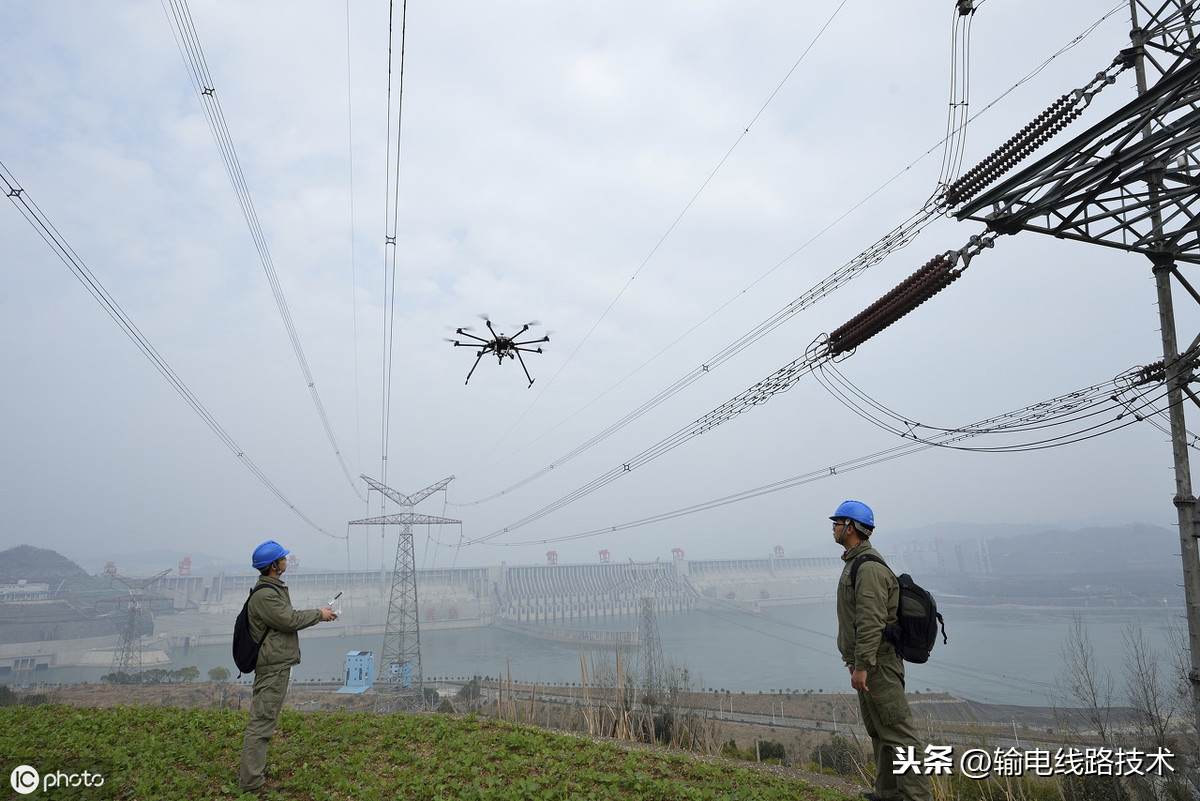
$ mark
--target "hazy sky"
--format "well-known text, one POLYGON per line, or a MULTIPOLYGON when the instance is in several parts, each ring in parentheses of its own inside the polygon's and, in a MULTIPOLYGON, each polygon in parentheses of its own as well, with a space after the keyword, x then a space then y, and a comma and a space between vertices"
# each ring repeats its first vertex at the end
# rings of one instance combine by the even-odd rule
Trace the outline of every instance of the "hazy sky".
MULTIPOLYGON (((939 522, 1172 521, 1170 451, 1163 432, 1145 423, 1073 446, 1004 455, 931 450, 696 515, 549 545, 543 541, 622 524, 823 469, 902 444, 836 401, 813 378, 529 525, 511 525, 608 473, 784 365, 938 253, 962 247, 982 226, 949 219, 611 436, 566 458, 729 345, 917 211, 937 186, 952 83, 953 3, 411 3, 407 18, 387 483, 407 494, 454 474, 455 482, 416 510, 464 522, 415 532, 420 567, 544 561, 551 547, 563 562, 668 557, 675 546, 694 558, 826 550, 829 513, 847 496, 875 506, 881 534, 939 522), (528 389, 518 364, 484 360, 464 387, 475 353, 443 341, 459 325, 482 330, 481 313, 505 331, 533 319, 553 340, 527 363, 537 382, 528 389)), ((25 542, 85 557, 152 547, 245 561, 256 543, 273 536, 312 564, 390 565, 396 533, 345 525, 372 514, 345 478, 315 407, 164 9, 152 2, 53 3, 0 0, 0 162, 220 426, 318 532, 263 486, 132 344, 10 200, 0 210, 1 548, 25 542)), ((192 2, 191 15, 304 354, 350 474, 382 478, 388 122, 388 9, 384 3, 192 2)), ((841 373, 882 404, 930 425, 956 427, 1102 381, 1162 357, 1150 263, 1142 257, 1028 234, 1002 239, 948 289, 840 364, 841 373)), ((991 0, 975 13, 970 40, 970 114, 963 170, 984 157, 1062 94, 1087 84, 1127 44, 1128 10, 1116 3, 991 0), (1118 9, 1074 48, 1038 67, 1112 10, 1118 9)), ((1135 96, 1131 74, 1099 96, 1080 128, 1135 96)))

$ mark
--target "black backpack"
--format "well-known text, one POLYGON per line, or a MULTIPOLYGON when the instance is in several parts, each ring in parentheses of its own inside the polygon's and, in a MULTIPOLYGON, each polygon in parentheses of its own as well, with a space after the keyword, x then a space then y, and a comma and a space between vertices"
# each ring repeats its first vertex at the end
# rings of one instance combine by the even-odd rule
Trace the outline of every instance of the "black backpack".
POLYGON ((278 589, 270 584, 259 584, 250 591, 247 599, 237 617, 235 622, 232 646, 232 653, 235 664, 239 670, 238 679, 243 674, 250 673, 255 670, 260 647, 272 629, 267 628, 260 640, 255 642, 250 634, 248 615, 248 605, 250 597, 257 591, 266 587, 270 587, 278 593, 278 589))
MULTIPOLYGON (((885 626, 884 637, 895 645, 897 654, 906 661, 917 663, 926 663, 937 638, 939 623, 944 643, 948 642, 942 615, 937 611, 936 602, 930 593, 915 583, 910 575, 906 573, 897 577, 900 592, 896 623, 885 626)), ((850 584, 854 588, 859 566, 864 561, 878 562, 891 570, 883 560, 874 554, 863 554, 855 559, 850 571, 850 584)))

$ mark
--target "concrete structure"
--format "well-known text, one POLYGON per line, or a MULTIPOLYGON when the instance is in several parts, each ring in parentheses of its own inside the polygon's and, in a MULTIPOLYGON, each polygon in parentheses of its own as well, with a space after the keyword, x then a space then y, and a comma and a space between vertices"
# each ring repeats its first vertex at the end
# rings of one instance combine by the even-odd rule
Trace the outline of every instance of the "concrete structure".
MULTIPOLYGON (((842 563, 836 555, 812 558, 771 556, 755 559, 687 560, 677 548, 670 562, 563 564, 446 568, 416 571, 421 626, 430 629, 496 626, 527 635, 581 643, 637 646, 638 637, 630 631, 642 610, 633 572, 652 568, 656 572, 655 610, 665 628, 672 613, 732 604, 752 609, 830 599, 842 563)), ((47 667, 92 664, 103 655, 110 659, 118 642, 115 618, 102 618, 71 607, 70 599, 6 601, 0 624, 0 675, 47 667)), ((155 595, 169 599, 170 610, 157 611, 146 637, 150 663, 159 663, 169 648, 228 643, 237 613, 259 576, 253 570, 232 574, 167 576, 154 583, 155 595)), ((383 637, 392 582, 391 570, 289 570, 286 579, 296 608, 317 608, 341 591, 339 626, 311 628, 305 636, 383 637)), ((908 566, 906 557, 928 562, 975 564, 977 559, 950 557, 945 549, 887 555, 894 569, 924 576, 931 571, 908 566)), ((26 591, 40 598, 41 587, 26 591)))
POLYGON ((49 583, 31 583, 23 579, 12 585, 0 585, 0 602, 12 601, 16 602, 25 601, 49 600, 52 596, 49 583))
MULTIPOLYGON (((546 623, 565 626, 571 622, 639 615, 639 597, 631 572, 654 564, 600 562, 589 564, 561 564, 451 568, 416 571, 422 623, 501 619, 518 623, 546 623)), ((677 558, 657 566, 661 576, 656 591, 658 614, 689 611, 707 600, 781 604, 818 600, 829 594, 842 564, 837 556, 808 558, 771 556, 758 559, 692 560, 677 558)), ((288 572, 287 580, 295 606, 320 605, 341 590, 346 611, 371 609, 387 602, 392 580, 390 570, 288 572)), ((161 594, 172 597, 175 610, 217 614, 237 612, 258 576, 248 571, 243 574, 196 575, 164 578, 156 586, 161 594)))

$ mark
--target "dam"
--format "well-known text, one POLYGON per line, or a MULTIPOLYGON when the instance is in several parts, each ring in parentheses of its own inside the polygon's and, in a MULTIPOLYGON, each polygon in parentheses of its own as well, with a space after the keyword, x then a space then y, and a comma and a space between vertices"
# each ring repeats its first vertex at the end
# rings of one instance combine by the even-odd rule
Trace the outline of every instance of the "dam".
MULTIPOLYGON (((588 564, 549 564, 422 569, 417 571, 418 621, 426 629, 496 626, 528 636, 592 643, 636 644, 636 628, 642 597, 652 597, 659 616, 717 607, 755 611, 764 607, 818 601, 830 597, 842 565, 839 557, 783 557, 782 552, 756 559, 687 560, 678 548, 669 561, 640 562, 599 562, 588 564)), ((103 666, 112 660, 125 612, 114 606, 104 615, 66 585, 51 588, 38 584, 0 596, 0 675, 71 665, 103 666)), ((259 575, 247 570, 200 575, 167 575, 147 586, 140 627, 148 658, 167 649, 229 642, 235 617, 259 575)), ((295 608, 321 607, 340 592, 341 625, 335 629, 314 628, 309 636, 376 635, 384 632, 392 585, 392 570, 293 570, 285 576, 295 608)))
MULTIPOLYGON (((839 557, 771 557, 756 559, 687 560, 678 555, 668 562, 634 563, 553 564, 426 569, 417 571, 418 616, 422 623, 499 619, 515 623, 545 623, 558 625, 638 615, 640 597, 654 596, 659 614, 686 611, 717 601, 742 605, 794 603, 820 599, 831 593, 842 564, 839 557)), ((391 570, 296 571, 285 576, 295 606, 321 605, 341 591, 343 608, 386 608, 392 585, 391 570)), ((259 577, 254 572, 202 576, 168 576, 153 585, 160 597, 170 598, 170 608, 177 613, 224 614, 236 612, 259 577)))

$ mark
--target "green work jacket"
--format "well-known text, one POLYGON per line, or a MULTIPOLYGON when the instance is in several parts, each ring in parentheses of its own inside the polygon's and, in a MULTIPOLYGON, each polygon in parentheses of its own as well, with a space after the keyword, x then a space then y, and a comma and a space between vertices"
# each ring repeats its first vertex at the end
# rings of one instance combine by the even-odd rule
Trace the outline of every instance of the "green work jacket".
POLYGON ((867 553, 882 558, 868 541, 863 541, 842 555, 845 564, 837 588, 838 648, 844 662, 859 671, 875 667, 879 655, 895 650, 895 646, 883 637, 885 625, 896 624, 899 599, 899 587, 896 578, 886 566, 872 561, 866 561, 859 565, 855 587, 851 589, 850 572, 855 559, 867 553))
POLYGON ((253 594, 249 602, 248 612, 249 632, 257 643, 268 627, 271 631, 261 645, 255 672, 265 672, 272 669, 280 669, 298 664, 302 661, 297 631, 317 624, 321 619, 321 610, 294 610, 291 605, 288 587, 278 578, 262 576, 255 585, 271 585, 253 594))

